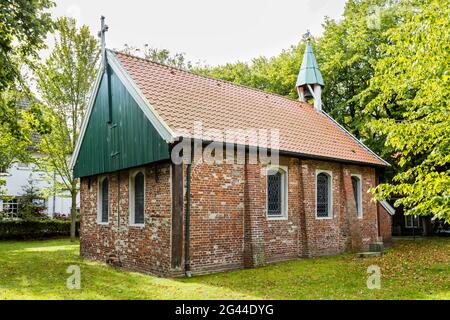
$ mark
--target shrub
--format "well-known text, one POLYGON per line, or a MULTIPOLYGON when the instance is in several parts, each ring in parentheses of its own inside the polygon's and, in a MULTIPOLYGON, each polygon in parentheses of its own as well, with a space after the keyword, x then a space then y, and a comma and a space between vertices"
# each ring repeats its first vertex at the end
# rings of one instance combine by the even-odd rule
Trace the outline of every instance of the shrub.
POLYGON ((59 213, 54 213, 53 215, 53 219, 63 221, 70 221, 70 215, 67 215, 59 213))
MULTIPOLYGON (((13 240, 36 239, 41 239, 53 237, 70 236, 70 221, 46 220, 39 221, 15 220, 5 220, 0 222, 0 240, 13 240)), ((79 223, 78 221, 76 229, 78 235, 79 223)))
POLYGON ((34 180, 32 179, 30 174, 27 185, 22 188, 24 193, 20 196, 20 200, 18 203, 18 217, 24 220, 45 220, 49 218, 45 213, 46 206, 43 200, 44 197, 42 193, 36 185, 34 180))

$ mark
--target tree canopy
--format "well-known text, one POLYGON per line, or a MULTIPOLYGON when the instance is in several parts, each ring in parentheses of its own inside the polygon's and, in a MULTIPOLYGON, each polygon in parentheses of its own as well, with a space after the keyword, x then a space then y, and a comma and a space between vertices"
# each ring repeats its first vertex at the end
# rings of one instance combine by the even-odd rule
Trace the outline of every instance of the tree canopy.
POLYGON ((45 119, 51 125, 52 131, 41 136, 38 146, 39 153, 44 155, 37 160, 37 164, 43 169, 49 172, 56 172, 57 176, 54 187, 54 193, 70 192, 72 200, 72 220, 71 239, 75 238, 76 197, 78 190, 78 180, 74 178, 70 165, 70 161, 80 132, 83 119, 86 112, 90 92, 98 70, 98 64, 100 52, 96 38, 92 36, 88 27, 84 26, 78 29, 73 18, 61 17, 56 22, 55 46, 48 59, 41 63, 36 70, 37 86, 42 98, 45 119))
MULTIPOLYGON (((450 220, 450 182, 449 178, 450 134, 448 91, 450 87, 448 82, 449 40, 449 2, 436 0, 348 0, 342 19, 338 21, 326 18, 324 24, 324 32, 321 37, 311 40, 325 83, 322 99, 325 110, 347 129, 394 166, 384 175, 387 182, 394 175, 393 183, 380 185, 376 193, 378 198, 400 197, 396 204, 405 206, 407 213, 433 216, 450 220)), ((304 44, 303 40, 273 58, 261 57, 253 59, 250 63, 240 62, 214 67, 193 68, 195 72, 276 93, 295 99, 297 95, 294 84, 302 59, 304 44)))
POLYGON ((125 44, 123 49, 119 50, 127 54, 137 55, 154 62, 163 64, 177 68, 187 70, 191 70, 193 67, 193 63, 186 58, 186 54, 182 52, 172 53, 167 49, 161 49, 149 46, 148 44, 145 44, 143 49, 125 44))
POLYGON ((6 0, 0 2, 0 64, 2 67, 0 70, 0 92, 12 86, 20 77, 20 63, 31 63, 30 59, 36 57, 38 50, 45 47, 44 41, 48 32, 51 30, 52 24, 51 16, 46 10, 54 5, 52 1, 48 0, 6 0))
POLYGON ((393 183, 380 185, 376 191, 378 198, 389 198, 393 196, 400 196, 396 203, 405 207, 408 213, 418 215, 431 215, 437 218, 443 218, 450 223, 450 85, 449 81, 450 41, 450 7, 437 0, 413 0, 403 3, 409 16, 401 23, 387 32, 389 43, 380 47, 382 57, 375 65, 374 75, 366 92, 371 99, 367 106, 366 112, 385 113, 385 118, 373 119, 370 124, 372 129, 386 134, 386 146, 395 151, 395 155, 400 169, 394 178, 393 183), (403 119, 399 120, 386 113, 387 109, 401 114, 403 119))
POLYGON ((46 0, 5 0, 0 2, 0 138, 0 167, 8 167, 14 158, 24 159, 27 155, 28 145, 32 144, 31 137, 32 131, 41 133, 49 130, 42 118, 42 114, 40 108, 32 98, 32 94, 29 89, 23 76, 24 68, 33 69, 38 52, 45 47, 44 41, 48 32, 52 30, 53 25, 50 14, 45 11, 53 6, 53 2, 46 0))

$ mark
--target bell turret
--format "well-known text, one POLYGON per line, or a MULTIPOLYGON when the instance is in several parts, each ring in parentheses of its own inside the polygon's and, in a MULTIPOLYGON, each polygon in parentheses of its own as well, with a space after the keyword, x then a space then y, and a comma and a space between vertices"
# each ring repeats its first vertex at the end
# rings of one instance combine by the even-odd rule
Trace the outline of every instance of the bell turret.
POLYGON ((308 38, 304 55, 302 63, 298 77, 296 85, 299 96, 299 100, 305 102, 310 98, 314 98, 314 106, 316 110, 320 111, 322 110, 321 99, 321 91, 324 86, 324 82, 317 62, 312 49, 309 39, 310 35, 309 30, 306 36, 309 37, 308 38))

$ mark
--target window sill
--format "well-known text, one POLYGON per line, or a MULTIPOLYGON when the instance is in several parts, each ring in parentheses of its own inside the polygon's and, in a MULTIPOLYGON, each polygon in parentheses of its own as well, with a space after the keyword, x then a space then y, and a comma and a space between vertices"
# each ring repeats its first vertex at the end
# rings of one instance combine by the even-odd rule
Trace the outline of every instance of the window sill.
POLYGON ((141 229, 145 227, 145 224, 129 224, 129 227, 135 228, 139 228, 141 229))
POLYGON ((97 223, 98 225, 107 226, 109 225, 109 222, 103 222, 97 221, 97 223))
POLYGON ((288 217, 286 216, 272 217, 274 216, 267 216, 267 220, 272 221, 279 221, 288 220, 288 217))
POLYGON ((316 216, 316 218, 315 216, 316 220, 332 220, 333 218, 333 216, 325 217, 320 217, 316 216))

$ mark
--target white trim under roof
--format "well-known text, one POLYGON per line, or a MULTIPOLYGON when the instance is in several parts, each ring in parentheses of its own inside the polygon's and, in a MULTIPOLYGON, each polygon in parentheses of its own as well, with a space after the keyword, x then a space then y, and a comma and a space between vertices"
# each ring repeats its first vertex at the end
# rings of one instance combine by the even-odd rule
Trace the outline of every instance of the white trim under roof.
POLYGON ((325 115, 328 118, 342 130, 347 134, 355 141, 367 151, 374 156, 379 160, 383 162, 386 166, 391 166, 388 162, 383 159, 374 152, 361 141, 358 139, 334 119, 324 111, 322 109, 321 113, 325 115))
POLYGON ((168 143, 174 142, 176 137, 174 133, 170 128, 159 115, 156 110, 152 107, 150 103, 134 81, 120 62, 116 57, 113 52, 107 50, 107 58, 108 62, 112 69, 122 82, 130 94, 142 110, 148 119, 163 139, 168 143))
POLYGON ((381 200, 380 202, 379 200, 380 205, 392 216, 395 215, 396 211, 395 208, 394 208, 385 200, 381 200))
MULTIPOLYGON (((109 65, 121 81, 122 83, 144 113, 150 122, 161 136, 167 143, 171 143, 175 141, 176 137, 174 133, 158 114, 149 102, 120 62, 111 51, 107 50, 107 61, 109 65)), ((70 166, 73 171, 81 146, 94 105, 99 88, 105 69, 101 68, 97 76, 90 98, 87 111, 84 118, 81 129, 71 161, 70 166)))

